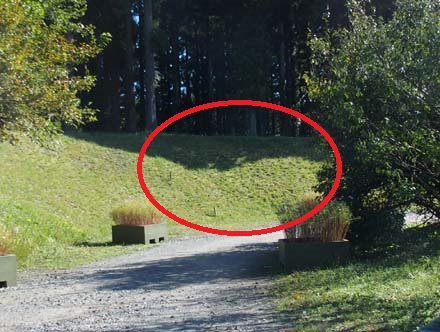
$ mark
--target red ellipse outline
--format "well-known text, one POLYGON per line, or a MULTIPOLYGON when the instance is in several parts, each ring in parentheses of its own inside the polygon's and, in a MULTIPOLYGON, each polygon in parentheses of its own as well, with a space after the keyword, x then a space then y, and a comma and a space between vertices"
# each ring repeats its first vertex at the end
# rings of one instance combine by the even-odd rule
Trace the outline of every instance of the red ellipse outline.
POLYGON ((324 208, 331 200, 334 196, 340 184, 342 176, 342 159, 338 147, 328 132, 317 123, 303 114, 292 109, 267 102, 248 100, 228 100, 208 103, 197 106, 181 112, 171 117, 160 125, 148 136, 141 149, 138 157, 137 166, 138 179, 141 187, 146 197, 158 210, 171 219, 187 227, 200 231, 212 234, 231 236, 250 236, 261 235, 279 231, 292 227, 301 223, 312 217, 324 208), (332 188, 322 201, 307 213, 287 223, 263 229, 249 230, 226 230, 207 227, 190 222, 174 214, 161 205, 150 192, 145 182, 143 175, 143 161, 148 148, 156 136, 171 124, 191 114, 214 108, 230 106, 250 106, 271 109, 297 117, 311 126, 323 136, 329 144, 333 151, 336 163, 336 176, 332 188))

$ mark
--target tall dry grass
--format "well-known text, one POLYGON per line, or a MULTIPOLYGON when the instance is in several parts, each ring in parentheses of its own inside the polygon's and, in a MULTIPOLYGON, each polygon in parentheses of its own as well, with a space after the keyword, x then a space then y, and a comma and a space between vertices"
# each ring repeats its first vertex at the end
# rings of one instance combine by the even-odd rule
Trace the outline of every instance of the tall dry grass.
MULTIPOLYGON (((350 223, 352 219, 352 215, 348 207, 343 203, 335 201, 331 201, 322 211, 305 222, 285 230, 286 238, 293 239, 311 240, 325 242, 340 241, 345 239, 350 223)), ((303 215, 313 209, 319 203, 319 199, 314 196, 307 196, 300 202, 291 206, 284 206, 282 213, 282 223, 286 223, 303 215)))
POLYGON ((152 207, 148 205, 147 201, 131 201, 113 210, 111 214, 114 221, 118 224, 123 225, 142 226, 162 223, 161 214, 152 207))
POLYGON ((9 254, 11 249, 12 244, 12 240, 10 232, 7 231, 1 227, 0 228, 0 256, 3 256, 9 254))

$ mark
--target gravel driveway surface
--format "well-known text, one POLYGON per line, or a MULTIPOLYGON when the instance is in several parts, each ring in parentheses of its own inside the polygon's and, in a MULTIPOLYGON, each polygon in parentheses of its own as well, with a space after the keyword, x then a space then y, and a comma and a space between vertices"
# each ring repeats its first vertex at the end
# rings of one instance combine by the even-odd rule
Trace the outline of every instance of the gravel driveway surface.
POLYGON ((270 295, 271 269, 276 263, 276 240, 283 236, 281 232, 257 237, 227 237, 213 236, 169 242, 145 251, 106 260, 73 270, 52 272, 21 283, 18 288, 0 289, 0 332, 27 331, 105 331, 109 332, 124 331, 154 332, 161 331, 260 331, 265 332, 288 331, 293 325, 287 317, 277 312, 270 295))

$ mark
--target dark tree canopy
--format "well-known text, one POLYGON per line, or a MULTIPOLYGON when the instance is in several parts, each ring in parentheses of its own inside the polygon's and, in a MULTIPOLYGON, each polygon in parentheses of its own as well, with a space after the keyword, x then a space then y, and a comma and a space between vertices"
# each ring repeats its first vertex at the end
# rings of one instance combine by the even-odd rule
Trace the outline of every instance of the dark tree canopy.
MULTIPOLYGON (((339 198, 350 203, 353 210, 363 221, 368 220, 373 222, 358 222, 356 234, 364 236, 372 230, 385 234, 386 220, 390 221, 390 226, 396 226, 396 212, 403 212, 413 203, 440 218, 440 108, 439 104, 440 78, 439 56, 440 52, 440 6, 437 1, 429 0, 397 1, 395 15, 387 23, 368 14, 368 9, 358 3, 353 6, 349 28, 314 38, 311 42, 315 67, 308 79, 309 96, 320 106, 316 116, 331 133, 340 147, 344 164, 344 176, 341 187, 337 194, 339 198)), ((322 190, 328 188, 334 176, 331 166, 321 172, 322 190)))
MULTIPOLYGON (((348 25, 346 1, 332 0, 323 1, 298 0, 294 1, 244 0, 237 1, 199 0, 170 0, 150 1, 140 0, 108 1, 89 0, 89 8, 86 21, 95 25, 100 32, 109 31, 113 36, 113 41, 100 57, 88 65, 98 79, 97 86, 84 100, 99 110, 97 114, 99 121, 88 127, 92 129, 124 131, 151 130, 151 116, 156 115, 158 124, 187 108, 207 102, 228 99, 258 99, 296 108, 308 114, 311 106, 305 95, 305 83, 302 75, 310 70, 310 51, 307 41, 309 33, 348 25), (155 94, 151 94, 153 83, 155 94), (131 39, 132 47, 127 46, 131 39)), ((295 119, 266 110, 249 110, 242 109, 232 112, 219 110, 197 115, 180 121, 178 126, 171 126, 170 131, 209 135, 288 135, 309 134, 310 130, 306 125, 298 128, 295 119)), ((381 15, 389 15, 390 0, 372 6, 381 15)))

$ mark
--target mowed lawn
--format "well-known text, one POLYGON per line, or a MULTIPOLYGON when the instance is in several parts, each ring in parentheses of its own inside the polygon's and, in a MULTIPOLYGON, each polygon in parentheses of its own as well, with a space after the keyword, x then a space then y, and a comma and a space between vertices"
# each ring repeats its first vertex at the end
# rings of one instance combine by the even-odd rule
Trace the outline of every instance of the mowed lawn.
MULTIPOLYGON (((0 224, 13 231, 14 249, 22 268, 56 268, 73 266, 100 258, 136 250, 144 246, 111 246, 111 220, 110 211, 129 199, 145 199, 137 180, 136 167, 138 152, 145 138, 143 135, 81 133, 70 136, 62 136, 48 146, 42 147, 30 142, 23 142, 16 145, 5 143, 0 144, 0 224)), ((316 173, 322 163, 324 153, 318 150, 315 138, 268 138, 177 136, 160 134, 149 151, 144 164, 145 179, 150 189, 160 203, 176 214, 193 222, 223 229, 246 229, 259 228, 278 223, 277 211, 284 202, 295 200, 311 190, 316 181, 316 173)), ((168 221, 171 236, 204 235, 177 224, 173 221, 168 221)))

